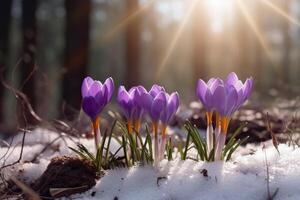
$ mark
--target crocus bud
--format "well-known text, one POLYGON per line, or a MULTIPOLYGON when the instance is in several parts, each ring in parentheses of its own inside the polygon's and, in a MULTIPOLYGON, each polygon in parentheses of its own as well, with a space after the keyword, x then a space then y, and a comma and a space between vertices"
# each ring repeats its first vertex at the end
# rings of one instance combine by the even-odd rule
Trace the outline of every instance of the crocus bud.
POLYGON ((96 119, 99 114, 111 99, 114 89, 114 83, 112 78, 111 77, 107 79, 106 80, 103 84, 100 81, 94 80, 90 77, 86 77, 83 81, 81 89, 82 97, 82 108, 85 113, 90 117, 92 121, 96 120, 96 119))

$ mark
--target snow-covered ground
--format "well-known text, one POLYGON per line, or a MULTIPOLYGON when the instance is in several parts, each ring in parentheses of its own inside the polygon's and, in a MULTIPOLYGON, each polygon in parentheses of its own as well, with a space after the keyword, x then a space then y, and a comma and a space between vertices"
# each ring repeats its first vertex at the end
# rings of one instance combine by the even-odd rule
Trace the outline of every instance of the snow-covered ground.
MULTIPOLYGON (((150 166, 137 166, 129 169, 125 168, 106 171, 104 177, 100 179, 94 187, 85 193, 72 196, 75 199, 97 199, 110 200, 117 199, 121 200, 144 199, 162 200, 217 199, 240 200, 242 199, 257 200, 267 199, 267 173, 266 160, 267 160, 269 171, 270 193, 273 193, 278 187, 279 189, 275 199, 300 199, 300 149, 291 147, 284 144, 279 145, 280 156, 270 141, 257 146, 251 145, 244 147, 240 147, 233 156, 231 161, 226 163, 220 162, 211 163, 195 162, 191 160, 183 161, 176 159, 171 162, 164 161, 160 164, 160 168, 156 169, 150 166), (204 173, 207 169, 207 175, 204 173)), ((24 161, 16 166, 6 171, 7 175, 12 174, 20 173, 24 180, 29 182, 40 176, 46 168, 52 157, 59 155, 73 155, 68 146, 75 146, 74 141, 78 141, 79 139, 66 137, 58 139, 45 150, 44 147, 60 135, 56 133, 41 129, 36 130, 27 134, 22 161, 24 161), (38 155, 34 163, 28 162, 38 155)), ((17 144, 21 143, 22 135, 18 135, 14 140, 12 147, 17 146, 10 149, 7 155, 11 155, 4 162, 9 163, 17 160, 21 147, 17 144)), ((89 148, 93 148, 93 140, 80 139, 80 142, 89 148)), ((7 147, 0 147, 0 157, 6 153, 8 149, 7 147)), ((113 142, 112 149, 117 149, 117 143, 113 142)))

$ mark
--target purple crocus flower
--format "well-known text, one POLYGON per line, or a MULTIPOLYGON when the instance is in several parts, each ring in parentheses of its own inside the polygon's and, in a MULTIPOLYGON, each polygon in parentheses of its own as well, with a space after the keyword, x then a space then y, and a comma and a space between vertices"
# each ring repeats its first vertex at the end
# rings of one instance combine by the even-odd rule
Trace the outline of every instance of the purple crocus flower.
POLYGON ((165 92, 165 91, 164 87, 160 86, 156 84, 154 84, 149 91, 149 94, 154 98, 161 92, 165 92))
POLYGON ((239 80, 237 75, 233 72, 231 72, 228 76, 226 82, 227 87, 230 87, 231 84, 235 89, 237 91, 238 97, 235 109, 236 110, 241 106, 244 104, 244 103, 249 97, 252 91, 253 85, 253 81, 252 77, 246 79, 246 80, 244 83, 240 80, 239 80))
POLYGON ((174 116, 178 109, 179 105, 179 96, 177 92, 175 92, 170 95, 166 93, 165 92, 166 100, 166 106, 161 115, 161 122, 166 125, 167 125, 172 118, 174 116))
POLYGON ((219 85, 223 85, 223 81, 221 79, 217 78, 212 78, 206 83, 201 79, 198 80, 196 92, 197 95, 206 110, 207 128, 206 135, 207 145, 207 149, 209 153, 213 148, 213 131, 214 133, 212 122, 212 117, 213 111, 215 107, 214 102, 213 95, 216 89, 219 85))
POLYGON ((82 97, 83 98, 82 103, 82 108, 85 113, 92 119, 92 121, 96 120, 96 119, 99 114, 111 99, 114 89, 114 83, 112 78, 111 77, 106 79, 106 81, 102 84, 100 81, 94 80, 90 77, 86 77, 83 81, 81 89, 82 97))
POLYGON ((100 81, 94 80, 90 77, 86 77, 83 81, 81 89, 82 97, 82 108, 85 113, 91 118, 92 122, 95 142, 96 151, 96 153, 99 147, 100 137, 100 120, 98 116, 99 114, 111 99, 114 89, 114 83, 112 78, 111 77, 106 79, 106 81, 102 84, 100 81))
POLYGON ((177 92, 175 92, 170 95, 167 93, 163 87, 157 85, 153 85, 151 89, 148 93, 144 93, 140 96, 143 103, 145 109, 151 117, 153 123, 154 137, 154 143, 155 165, 157 165, 159 161, 163 159, 164 152, 166 143, 166 128, 169 122, 176 112, 179 106, 179 96, 177 92), (158 134, 160 127, 161 133, 160 137, 158 134), (161 137, 160 140, 157 138, 161 137))
POLYGON ((212 78, 206 83, 201 79, 198 80, 197 86, 196 93, 198 97, 201 101, 207 112, 212 112, 212 111, 214 107, 213 103, 213 99, 212 97, 215 90, 218 86, 223 84, 223 82, 221 79, 217 78, 212 78))
POLYGON ((177 92, 175 92, 170 95, 166 93, 164 88, 160 86, 156 85, 154 85, 149 92, 150 93, 143 93, 141 97, 141 99, 145 108, 148 112, 153 122, 154 123, 158 123, 160 120, 163 124, 167 125, 170 120, 174 115, 176 112, 179 106, 179 96, 177 92))
POLYGON ((131 90, 127 91, 124 86, 120 86, 118 91, 117 100, 118 103, 122 108, 124 112, 125 116, 127 119, 131 119, 133 114, 134 106, 134 94, 136 91, 136 90, 132 88, 131 90))
POLYGON ((226 82, 223 84, 218 85, 213 94, 213 103, 217 112, 222 116, 230 117, 238 108, 240 108, 249 97, 251 93, 253 85, 253 80, 252 78, 248 78, 245 82, 246 83, 242 83, 242 81, 238 79, 237 75, 233 72, 228 75, 226 82))
POLYGON ((213 133, 214 131, 212 125, 212 114, 215 110, 216 114, 216 124, 215 135, 217 139, 217 143, 215 151, 215 159, 217 160, 221 159, 221 155, 223 147, 225 142, 227 131, 231 116, 238 108, 240 108, 249 97, 251 93, 253 85, 253 81, 252 78, 248 78, 244 83, 238 79, 237 75, 233 72, 227 76, 226 82, 218 78, 212 78, 206 83, 200 79, 197 84, 197 88, 196 92, 198 97, 206 110, 207 122, 207 147, 209 153, 213 148, 213 133))
POLYGON ((243 105, 250 95, 252 90, 253 84, 253 78, 248 78, 244 83, 238 79, 237 75, 233 72, 228 75, 226 82, 224 84, 217 86, 214 92, 213 97, 213 103, 215 107, 216 111, 220 116, 220 121, 221 123, 218 129, 219 133, 218 134, 216 149, 215 154, 215 159, 220 160, 221 158, 222 150, 224 146, 226 138, 227 131, 229 124, 231 116, 235 111, 243 105))
POLYGON ((122 108, 124 112, 125 116, 127 120, 129 130, 131 133, 132 127, 133 126, 138 131, 140 125, 140 121, 143 114, 143 103, 141 97, 143 93, 147 93, 146 89, 143 86, 139 86, 133 87, 128 91, 126 90, 124 86, 120 86, 119 89, 118 93, 117 100, 119 104, 122 108))

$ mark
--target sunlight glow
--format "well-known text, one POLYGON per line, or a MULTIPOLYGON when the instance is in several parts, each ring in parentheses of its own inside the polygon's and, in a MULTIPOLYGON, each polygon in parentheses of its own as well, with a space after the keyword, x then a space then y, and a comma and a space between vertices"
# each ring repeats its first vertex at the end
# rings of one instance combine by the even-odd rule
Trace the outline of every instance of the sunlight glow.
POLYGON ((288 20, 290 22, 298 26, 300 26, 300 22, 291 16, 286 12, 282 9, 273 3, 268 0, 263 0, 259 1, 261 2, 270 8, 281 16, 288 20))
POLYGON ((149 8, 151 7, 151 5, 157 0, 150 0, 143 5, 138 8, 140 9, 138 9, 133 12, 128 14, 127 12, 126 16, 123 18, 124 19, 117 24, 102 37, 100 39, 101 42, 105 42, 110 41, 121 31, 129 24, 138 17, 142 14, 149 8))
POLYGON ((162 60, 159 66, 158 67, 156 74, 155 79, 158 80, 169 59, 172 54, 181 35, 188 22, 188 21, 191 17, 193 12, 195 11, 196 3, 200 1, 196 0, 193 0, 190 4, 187 12, 185 15, 183 20, 180 25, 179 25, 177 30, 176 33, 175 33, 170 45, 167 50, 165 55, 162 60))
MULTIPOLYGON (((264 36, 259 28, 256 24, 252 16, 251 16, 244 3, 243 0, 237 0, 239 8, 241 9, 242 13, 246 20, 249 25, 257 38, 262 47, 266 54, 269 59, 270 63, 275 67, 276 66, 275 63, 274 59, 271 53, 271 51, 268 45, 264 36)), ((275 70, 277 69, 276 67, 275 70)))
POLYGON ((221 32, 224 25, 224 19, 226 19, 226 17, 231 17, 232 12, 234 7, 234 1, 236 0, 205 0, 204 4, 206 8, 208 11, 209 16, 211 19, 211 27, 213 32, 221 32))

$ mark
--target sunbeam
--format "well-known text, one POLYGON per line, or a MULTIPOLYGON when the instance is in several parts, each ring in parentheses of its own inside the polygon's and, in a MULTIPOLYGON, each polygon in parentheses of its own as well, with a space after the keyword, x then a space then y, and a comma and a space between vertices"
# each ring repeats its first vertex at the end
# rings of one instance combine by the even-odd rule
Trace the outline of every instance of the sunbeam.
POLYGON ((165 67, 174 49, 175 48, 179 38, 181 35, 190 17, 194 11, 194 10, 196 6, 197 8, 196 3, 200 1, 196 0, 192 0, 192 2, 191 2, 187 12, 182 22, 179 26, 178 29, 174 35, 174 36, 169 47, 168 48, 162 60, 158 66, 157 71, 155 76, 155 80, 159 80, 158 79, 161 73, 165 67))
POLYGON ((127 13, 125 17, 110 30, 103 36, 99 38, 99 42, 105 42, 110 41, 121 31, 130 23, 142 14, 149 8, 151 7, 151 5, 157 0, 149 0, 148 2, 138 8, 138 9, 131 13, 127 13))
MULTIPOLYGON (((249 25, 257 38, 262 47, 266 54, 269 60, 272 65, 272 66, 276 66, 275 63, 274 59, 271 53, 271 51, 268 45, 264 36, 259 28, 256 24, 254 20, 247 9, 245 5, 242 1, 243 0, 237 0, 237 1, 239 8, 242 12, 242 13, 246 20, 249 25)), ((275 70, 277 69, 276 67, 275 70)))
POLYGON ((291 16, 279 7, 273 3, 268 0, 260 0, 261 3, 262 1, 262 3, 270 8, 278 14, 289 21, 290 22, 298 26, 300 26, 300 22, 291 16))

